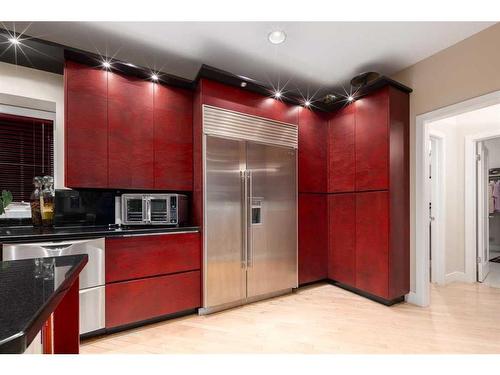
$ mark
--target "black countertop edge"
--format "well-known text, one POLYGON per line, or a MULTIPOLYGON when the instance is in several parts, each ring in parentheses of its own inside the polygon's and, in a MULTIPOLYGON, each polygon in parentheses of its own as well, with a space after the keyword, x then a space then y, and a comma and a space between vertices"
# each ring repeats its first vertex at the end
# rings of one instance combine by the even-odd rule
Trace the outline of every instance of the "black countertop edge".
POLYGON ((2 289, 0 293, 2 308, 0 315, 0 354, 19 354, 24 353, 43 326, 46 321, 55 310, 69 289, 77 279, 80 273, 88 261, 88 254, 65 256, 51 258, 43 258, 44 262, 55 260, 55 270, 60 267, 64 272, 66 267, 70 267, 64 274, 64 278, 58 285, 54 277, 53 283, 55 288, 47 295, 46 285, 38 283, 38 288, 28 285, 19 285, 20 280, 25 281, 29 279, 35 281, 34 266, 35 259, 20 260, 0 262, 0 280, 2 280, 2 289), (30 302, 33 314, 27 317, 22 315, 26 310, 21 312, 17 310, 23 307, 30 302), (9 324, 6 328, 3 324, 9 324), (39 299, 43 295, 42 301, 39 299))
POLYGON ((200 231, 200 227, 196 226, 182 227, 143 227, 139 228, 129 227, 117 229, 106 226, 99 226, 95 227, 59 227, 46 229, 42 229, 30 227, 10 227, 0 228, 0 244, 7 243, 12 243, 41 241, 94 238, 99 237, 122 237, 169 234, 170 233, 195 233, 200 231))

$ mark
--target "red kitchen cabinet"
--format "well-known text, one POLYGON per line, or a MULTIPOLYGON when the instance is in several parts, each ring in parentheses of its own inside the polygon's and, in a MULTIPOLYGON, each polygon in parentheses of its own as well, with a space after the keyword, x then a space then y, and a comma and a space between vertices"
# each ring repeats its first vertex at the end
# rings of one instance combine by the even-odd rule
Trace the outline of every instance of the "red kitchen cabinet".
POLYGON ((327 278, 327 255, 328 243, 327 239, 328 235, 327 204, 327 194, 299 193, 298 210, 299 210, 298 233, 298 258, 299 284, 303 284, 312 282, 322 280, 327 278))
POLYGON ((313 111, 307 108, 301 108, 299 114, 298 139, 298 178, 299 192, 322 193, 326 193, 327 173, 327 168, 326 164, 327 158, 327 142, 328 122, 326 116, 321 113, 313 111))
POLYGON ((69 187, 90 188, 106 188, 108 184, 108 128, 107 95, 107 71, 100 68, 91 67, 66 60, 64 73, 65 89, 65 185, 69 187))
POLYGON ((191 191, 193 187, 193 97, 192 91, 158 84, 154 84, 154 189, 191 191))
POLYGON ((109 187, 116 188, 123 188, 150 189, 154 188, 154 151, 153 100, 153 83, 139 78, 109 72, 108 77, 108 133, 109 151, 108 155, 109 175, 109 187))
POLYGON ((347 285, 352 286, 356 286, 356 244, 355 240, 356 234, 356 201, 354 193, 346 193, 344 194, 334 194, 328 196, 328 221, 329 225, 328 268, 328 278, 347 285))
POLYGON ((387 191, 356 193, 356 230, 355 234, 356 248, 356 288, 386 299, 390 299, 388 290, 389 286, 389 195, 387 191))
POLYGON ((337 111, 329 121, 328 134, 328 192, 351 192, 355 190, 355 145, 356 105, 350 105, 337 111))
POLYGON ((262 117, 291 124, 298 124, 298 116, 299 106, 288 104, 271 96, 266 96, 236 87, 226 85, 218 82, 203 78, 198 84, 201 88, 201 104, 206 104, 251 115, 262 117))
POLYGON ((201 253, 200 233, 173 233, 161 235, 112 238, 106 238, 106 283, 128 280, 200 269, 201 253))
POLYGON ((170 314, 187 311, 201 306, 201 279, 200 270, 175 274, 114 283, 106 285, 106 328, 111 328, 159 317, 170 314))
POLYGON ((355 142, 355 191, 385 190, 389 188, 389 97, 390 87, 387 86, 354 102, 356 109, 355 142))

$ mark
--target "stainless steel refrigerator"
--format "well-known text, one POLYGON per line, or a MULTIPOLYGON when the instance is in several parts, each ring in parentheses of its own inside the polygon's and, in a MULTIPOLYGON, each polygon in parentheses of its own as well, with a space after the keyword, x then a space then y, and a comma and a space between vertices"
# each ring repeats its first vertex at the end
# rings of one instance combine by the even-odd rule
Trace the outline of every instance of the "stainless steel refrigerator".
POLYGON ((297 126, 216 108, 203 106, 204 150, 204 299, 201 315, 249 302, 289 292, 298 285, 297 258, 297 126))

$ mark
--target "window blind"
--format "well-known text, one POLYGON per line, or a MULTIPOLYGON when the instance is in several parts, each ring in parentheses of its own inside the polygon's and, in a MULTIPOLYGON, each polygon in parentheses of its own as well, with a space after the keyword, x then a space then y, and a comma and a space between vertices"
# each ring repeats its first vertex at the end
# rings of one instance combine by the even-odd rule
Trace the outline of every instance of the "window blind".
POLYGON ((18 202, 23 201, 29 201, 30 196, 33 189, 32 181, 35 176, 53 175, 54 155, 53 123, 49 120, 44 120, 10 115, 0 114, 0 190, 8 190, 12 192, 14 201, 18 202))

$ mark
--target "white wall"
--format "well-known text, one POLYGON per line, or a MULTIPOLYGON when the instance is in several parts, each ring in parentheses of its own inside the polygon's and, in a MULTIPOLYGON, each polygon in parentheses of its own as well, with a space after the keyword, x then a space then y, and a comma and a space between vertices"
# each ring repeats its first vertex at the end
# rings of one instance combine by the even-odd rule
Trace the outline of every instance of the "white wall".
MULTIPOLYGON (((455 272, 465 272, 465 228, 464 224, 465 218, 465 137, 471 135, 500 129, 500 105, 496 105, 429 124, 429 128, 444 133, 446 145, 446 166, 445 174, 446 178, 445 209, 445 260, 445 273, 449 275, 455 272)), ((475 181, 467 181, 467 183, 475 183, 475 181)))
MULTIPOLYGON (((18 96, 31 99, 35 99, 55 103, 56 118, 55 125, 55 146, 54 150, 55 156, 55 184, 56 188, 62 188, 64 185, 64 87, 63 76, 56 74, 0 62, 0 104, 13 104, 6 101, 4 94, 18 96)), ((31 102, 26 99, 25 103, 31 102)))

